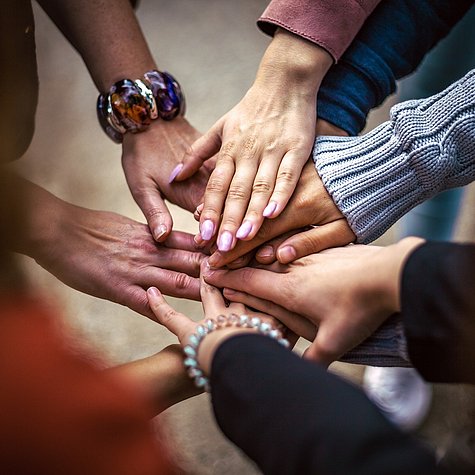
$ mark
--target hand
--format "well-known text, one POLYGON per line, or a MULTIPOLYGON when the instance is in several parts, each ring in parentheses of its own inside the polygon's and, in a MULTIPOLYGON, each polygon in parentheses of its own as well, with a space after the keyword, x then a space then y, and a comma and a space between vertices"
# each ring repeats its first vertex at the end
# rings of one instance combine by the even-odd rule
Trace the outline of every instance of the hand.
POLYGON ((159 244, 154 241, 147 226, 115 213, 90 210, 72 205, 60 200, 44 190, 24 180, 18 180, 18 187, 25 186, 29 195, 28 230, 18 237, 15 250, 31 256, 43 267, 69 286, 91 295, 123 304, 144 315, 154 318, 149 307, 145 289, 152 285, 160 287, 163 292, 173 296, 199 299, 199 267, 204 255, 195 251, 192 235, 179 232, 172 233, 165 243, 159 244))
POLYGON ((134 198, 144 214, 154 238, 161 242, 166 239, 172 228, 172 219, 162 197, 189 211, 194 211, 196 207, 202 200, 209 177, 214 166, 214 161, 210 160, 190 179, 170 185, 169 176, 181 161, 186 149, 200 136, 199 132, 182 117, 178 117, 172 121, 157 120, 152 123, 147 131, 136 134, 125 134, 123 143, 122 164, 129 187, 134 198))
MULTIPOLYGON (((147 292, 150 306, 155 315, 157 320, 178 337, 181 345, 186 346, 191 335, 196 332, 196 327, 201 324, 207 319, 215 319, 218 315, 245 314, 251 316, 257 316, 264 320, 276 325, 275 319, 268 314, 255 312, 238 303, 232 303, 227 307, 221 292, 201 279, 200 293, 204 312, 204 319, 197 322, 171 308, 156 287, 149 288, 147 292)), ((226 327, 215 331, 206 336, 199 348, 198 359, 201 368, 209 374, 214 353, 221 343, 229 337, 242 333, 255 333, 254 329, 239 327, 226 327)), ((291 342, 295 343, 296 339, 293 335, 291 342)), ((206 264, 204 263, 201 268, 204 269, 206 264)))
POLYGON ((225 288, 224 295, 230 300, 240 302, 258 309, 265 308, 272 313, 290 329, 307 338, 313 340, 311 328, 295 328, 293 315, 297 314, 308 319, 313 325, 314 340, 305 355, 309 358, 328 364, 359 344, 372 334, 388 316, 400 310, 400 276, 406 257, 424 241, 417 238, 408 238, 395 245, 384 248, 372 246, 354 245, 329 250, 300 259, 289 265, 274 264, 261 269, 247 268, 236 270, 208 270, 204 276, 208 283, 225 288))
MULTIPOLYGON (((288 205, 279 218, 272 220, 265 220, 262 226, 252 241, 241 241, 232 251, 224 253, 217 251, 210 257, 209 264, 214 267, 220 267, 233 261, 266 242, 289 231, 316 225, 316 227, 292 237, 280 245, 277 257, 281 263, 288 263, 300 257, 334 246, 342 246, 354 241, 355 237, 348 224, 328 193, 315 170, 313 163, 309 161, 305 166, 294 193, 288 205)), ((264 256, 268 250, 262 248, 258 255, 264 256)))
POLYGON ((278 30, 262 61, 254 83, 240 103, 217 122, 206 135, 194 143, 186 155, 183 167, 176 179, 181 180, 194 174, 208 158, 219 152, 215 169, 212 174, 206 190, 200 224, 201 238, 208 241, 216 234, 222 213, 222 219, 217 239, 218 250, 228 251, 234 247, 237 239, 250 240, 256 235, 265 217, 274 219, 283 211, 294 190, 303 167, 310 155, 315 137, 317 91, 322 78, 332 63, 331 57, 326 51, 310 42, 284 30, 278 30))

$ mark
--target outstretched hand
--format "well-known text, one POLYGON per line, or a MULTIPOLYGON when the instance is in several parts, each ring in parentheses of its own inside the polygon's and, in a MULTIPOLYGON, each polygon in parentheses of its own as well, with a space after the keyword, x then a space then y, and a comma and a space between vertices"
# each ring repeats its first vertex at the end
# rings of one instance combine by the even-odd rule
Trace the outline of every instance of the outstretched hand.
MULTIPOLYGON (((286 208, 278 218, 271 220, 266 219, 254 239, 250 240, 240 241, 234 249, 228 252, 216 251, 209 260, 210 265, 214 267, 221 267, 234 261, 272 239, 290 231, 294 231, 311 226, 311 229, 298 233, 281 243, 277 252, 277 258, 282 263, 288 263, 300 257, 331 247, 342 246, 354 241, 355 236, 345 219, 326 190, 311 161, 308 161, 303 170, 294 193, 286 208)), ((263 248, 258 255, 264 256, 267 250, 263 248)))
POLYGON ((224 295, 227 299, 271 312, 290 329, 313 342, 306 353, 306 357, 328 364, 337 359, 370 336, 387 317, 400 310, 399 296, 400 274, 407 256, 424 241, 417 238, 408 238, 395 245, 383 248, 373 246, 353 245, 342 248, 330 249, 298 260, 288 265, 274 264, 260 268, 246 268, 235 270, 208 270, 204 277, 208 283, 224 288, 224 295), (307 327, 303 326, 302 317, 308 320, 307 327))
POLYGON ((200 137, 200 133, 182 117, 178 117, 172 121, 157 120, 152 123, 147 131, 137 134, 126 134, 124 138, 122 156, 122 163, 128 185, 135 200, 143 212, 155 240, 161 242, 165 240, 172 228, 172 218, 163 199, 165 198, 184 209, 192 212, 202 201, 208 180, 214 165, 214 160, 210 160, 192 177, 179 183, 170 184, 170 176, 180 163, 185 152, 195 140, 200 137))

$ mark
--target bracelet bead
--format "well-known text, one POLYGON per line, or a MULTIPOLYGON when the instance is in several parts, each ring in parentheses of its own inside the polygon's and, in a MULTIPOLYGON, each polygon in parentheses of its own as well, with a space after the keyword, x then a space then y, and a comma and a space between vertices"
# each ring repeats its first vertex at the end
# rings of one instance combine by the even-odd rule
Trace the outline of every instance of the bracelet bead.
POLYGON ((100 125, 107 135, 116 143, 122 143, 123 135, 128 132, 135 133, 145 131, 152 121, 158 118, 169 121, 180 115, 184 115, 185 109, 185 99, 180 86, 170 73, 153 70, 145 73, 142 79, 130 80, 132 79, 123 79, 113 84, 108 93, 99 95, 97 102, 97 114, 100 125))
POLYGON ((263 321, 258 317, 251 318, 246 315, 240 315, 232 314, 228 316, 220 315, 214 319, 208 319, 196 327, 195 333, 190 336, 188 343, 183 349, 185 357, 184 363, 188 376, 193 380, 196 387, 203 388, 206 392, 210 392, 210 387, 209 380, 204 374, 198 363, 197 359, 199 346, 204 338, 210 333, 216 330, 229 327, 233 327, 254 328, 261 334, 276 340, 278 343, 287 348, 290 346, 289 341, 282 336, 282 332, 268 323, 263 321))

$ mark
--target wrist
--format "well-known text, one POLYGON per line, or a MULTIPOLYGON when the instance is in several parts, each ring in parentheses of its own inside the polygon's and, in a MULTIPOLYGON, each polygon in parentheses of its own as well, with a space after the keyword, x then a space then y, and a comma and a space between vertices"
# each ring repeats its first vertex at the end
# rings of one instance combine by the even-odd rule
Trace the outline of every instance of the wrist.
POLYGON ((383 249, 381 253, 380 270, 379 274, 381 283, 382 291, 388 312, 393 313, 400 312, 401 308, 401 279, 403 270, 406 262, 410 255, 414 250, 426 241, 418 237, 407 237, 394 244, 383 249))
POLYGON ((277 29, 273 39, 266 51, 261 62, 256 79, 256 83, 262 83, 265 87, 277 83, 301 89, 316 96, 319 87, 323 78, 333 63, 331 55, 323 48, 299 36, 282 29, 277 29))

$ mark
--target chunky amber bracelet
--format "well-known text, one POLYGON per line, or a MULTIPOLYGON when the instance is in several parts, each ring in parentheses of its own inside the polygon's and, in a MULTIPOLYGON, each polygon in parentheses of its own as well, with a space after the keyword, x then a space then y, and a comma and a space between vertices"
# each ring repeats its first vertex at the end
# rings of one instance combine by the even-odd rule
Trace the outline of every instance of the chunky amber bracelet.
POLYGON ((185 101, 183 93, 179 84, 170 73, 152 70, 145 73, 142 79, 135 80, 125 79, 118 81, 112 86, 107 94, 100 94, 97 101, 97 112, 99 123, 107 135, 116 143, 121 143, 124 134, 128 132, 135 133, 146 130, 150 124, 152 120, 159 118, 166 120, 171 120, 185 112, 185 101))

